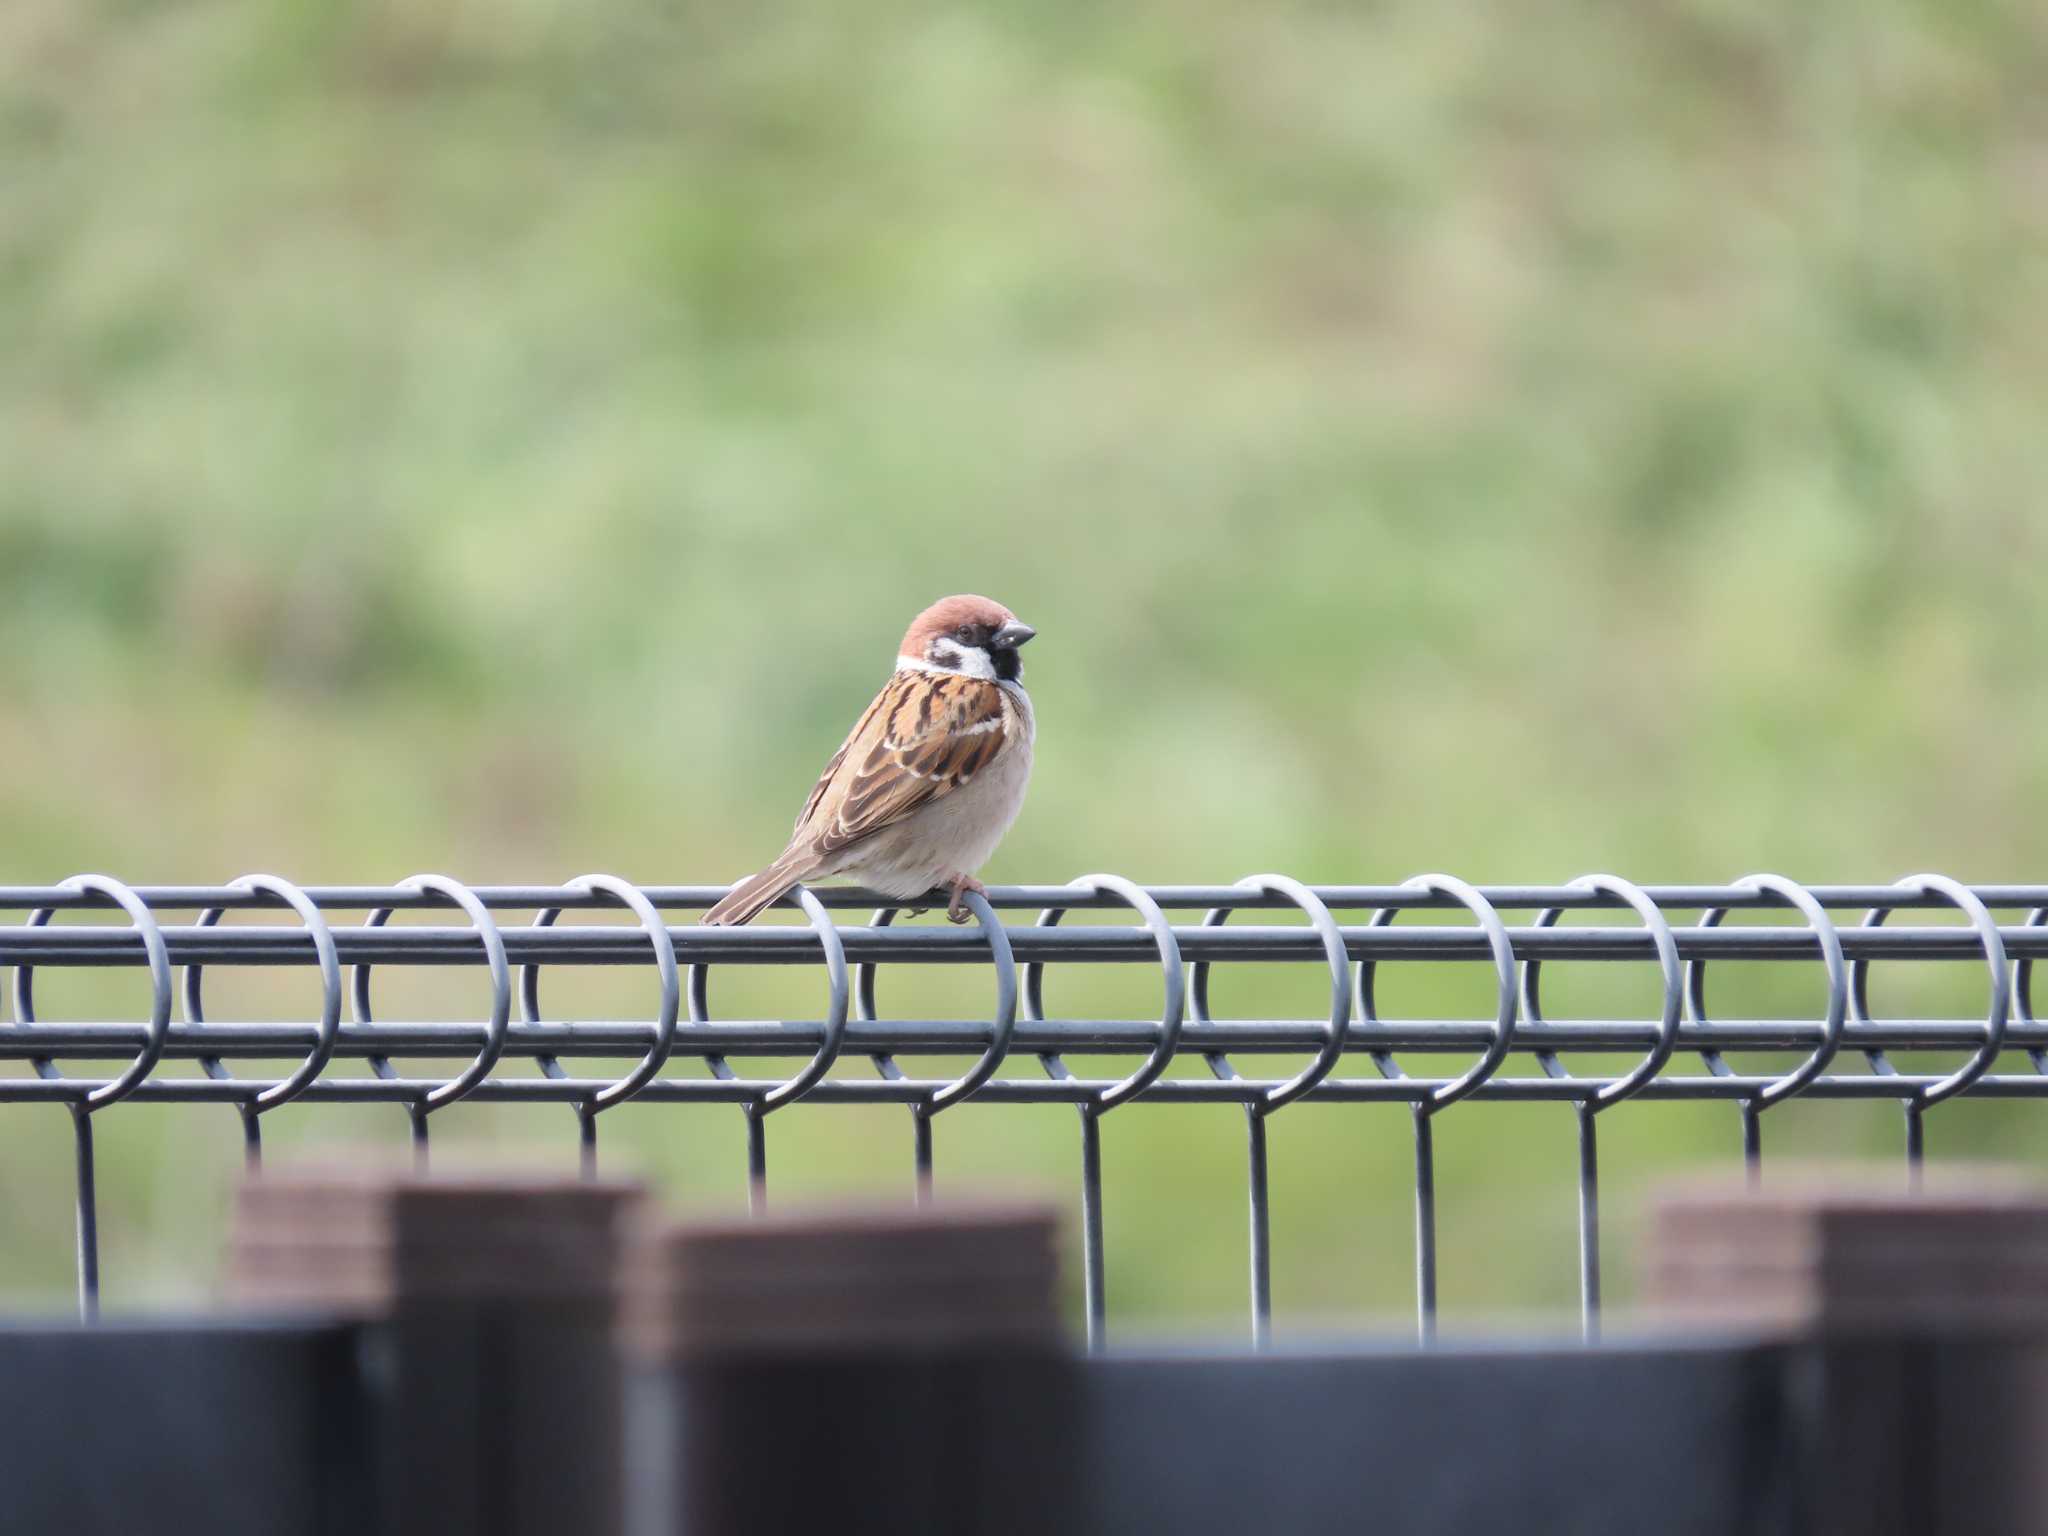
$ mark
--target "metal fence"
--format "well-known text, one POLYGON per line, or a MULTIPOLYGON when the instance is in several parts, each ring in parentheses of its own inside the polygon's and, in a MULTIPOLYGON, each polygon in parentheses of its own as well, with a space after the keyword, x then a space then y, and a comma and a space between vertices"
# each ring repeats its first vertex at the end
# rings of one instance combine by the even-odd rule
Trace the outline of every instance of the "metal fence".
POLYGON ((752 1203, 766 1202, 769 1116, 790 1104, 893 1103, 907 1107, 918 1198, 930 1198, 936 1117, 960 1103, 1075 1105, 1081 1143, 1081 1229, 1088 1341, 1101 1345, 1105 1304, 1100 1126, 1105 1114, 1145 1103, 1236 1102, 1247 1116, 1251 1330, 1265 1344, 1271 1317, 1267 1121, 1301 1101, 1407 1105, 1413 1121, 1418 1324, 1427 1341, 1436 1321, 1435 1118, 1457 1103, 1553 1101, 1577 1117, 1581 1312, 1590 1338, 1601 1316, 1598 1116, 1625 1100, 1721 1100, 1734 1107, 1747 1166, 1761 1168, 1764 1112, 1793 1099, 1886 1099, 1902 1105, 1907 1169, 1917 1179, 1928 1111, 1954 1097, 2048 1097, 2048 1030, 2032 1015, 2031 965, 2048 950, 2048 885, 1969 886, 1931 874, 1888 885, 1808 887, 1763 874, 1725 886, 1639 886, 1605 875, 1554 886, 1477 887, 1437 874, 1390 886, 1311 886, 1274 874, 1216 886, 1147 887, 1104 874, 1061 885, 990 888, 965 926, 893 925, 901 909, 853 888, 793 892, 805 923, 717 929, 670 922, 723 896, 725 886, 638 886, 597 874, 562 886, 476 887, 429 875, 388 887, 307 888, 256 875, 220 887, 131 887, 100 875, 0 891, 0 907, 27 915, 0 928, 0 966, 13 966, 13 1018, 0 1028, 0 1059, 29 1062, 34 1074, 0 1077, 0 1102, 68 1105, 75 1129, 80 1308, 94 1316, 99 1288, 92 1117, 125 1101, 232 1105, 257 1164, 264 1114, 286 1103, 391 1102, 408 1111, 417 1158, 426 1160, 432 1114, 462 1100, 568 1105, 579 1118, 583 1169, 596 1171, 601 1115, 625 1102, 723 1104, 742 1110, 752 1203), (1662 1003, 1655 1018, 1554 1021, 1542 1009, 1541 966, 1556 961, 1630 962, 1657 967, 1662 1003), (1389 962, 1481 962, 1495 971, 1495 1009, 1470 1020, 1387 1019, 1375 1003, 1378 968, 1389 962), (319 1018, 266 1024, 206 1021, 205 967, 311 966, 323 985, 319 1018), (40 1022, 34 1006, 34 974, 45 966, 146 967, 153 987, 148 1021, 40 1022), (1818 1018, 1728 1020, 1709 1013, 1709 970, 1725 960, 1819 966, 1828 991, 1818 1018), (620 1023, 549 1020, 542 974, 564 965, 654 966, 660 989, 654 1018, 620 1023), (1867 981, 1876 959, 1985 968, 1986 1010, 1966 1018, 1878 1018, 1867 981), (1312 1018, 1220 1019, 1210 1009, 1210 968, 1222 962, 1315 968, 1328 979, 1328 1011, 1312 1018), (824 1016, 805 1020, 718 1020, 710 1007, 710 972, 749 964, 823 966, 824 1016), (378 1020, 373 1004, 380 967, 483 966, 489 1011, 470 1023, 378 1020), (1048 1012, 1045 967, 1074 964, 1154 966, 1163 992, 1157 1018, 1073 1018, 1048 1012), (876 978, 885 964, 987 964, 990 1008, 973 1018, 891 1018, 876 978), (453 1076, 409 1076, 401 1062, 470 1055, 453 1076), (622 1077, 578 1076, 575 1061, 638 1056, 622 1077), (449 909, 460 924, 387 926, 396 911, 449 909), (919 1076, 915 1057, 972 1056, 958 1076, 919 1076), (748 1059, 807 1057, 791 1076, 749 1076, 748 1059), (284 1075, 238 1076, 229 1063, 296 1058, 284 1075), (1603 908, 1630 915, 1629 926, 1574 926, 1566 919, 1603 908), (1124 1076, 1089 1072, 1086 1058, 1143 1056, 1124 1076), (277 911, 286 923, 220 925, 229 911, 277 911), (607 906, 631 913, 637 927, 574 921, 607 906), (1738 1072, 1726 1053, 1767 1056, 1781 1071, 1738 1072), (196 1060, 204 1075, 173 1079, 157 1072, 165 1060, 196 1060), (1307 1054, 1308 1065, 1284 1077, 1254 1062, 1307 1054), (1166 1075, 1182 1055, 1205 1062, 1205 1079, 1166 1075), (1723 924, 1730 912, 1780 912, 1783 922, 1723 924), (835 922, 832 909, 877 908, 863 926, 835 922), (1634 1052, 1625 1070, 1592 1070, 1587 1059, 1634 1052), (51 923, 73 909, 114 921, 51 923), (2004 1051, 2025 1052, 2017 1070, 1999 1070, 2004 1051), (1418 1056, 1457 1066, 1421 1071, 1418 1056))

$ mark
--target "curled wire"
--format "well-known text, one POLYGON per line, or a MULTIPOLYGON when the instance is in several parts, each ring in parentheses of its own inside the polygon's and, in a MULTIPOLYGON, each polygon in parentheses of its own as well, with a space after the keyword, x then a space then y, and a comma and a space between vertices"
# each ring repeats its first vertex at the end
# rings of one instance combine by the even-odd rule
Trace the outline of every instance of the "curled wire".
POLYGON ((759 1104, 764 1113, 800 1098, 825 1076, 836 1060, 843 1042, 850 1001, 850 985, 843 940, 822 903, 808 888, 798 884, 793 892, 821 942, 827 966, 830 989, 829 1009, 819 1050, 798 1074, 766 1093, 759 1104))
MULTIPOLYGON (((750 1120, 750 1135, 758 1134, 758 1116, 801 1097, 817 1084, 835 1063, 842 1047, 850 1007, 851 989, 843 939, 820 900, 806 886, 798 885, 791 890, 821 943, 827 965, 830 990, 828 1008, 819 1049, 798 1073, 744 1106, 750 1120)), ((701 1026, 710 1023, 707 967, 700 962, 690 965, 687 993, 690 1023, 701 1026)), ((720 1081, 736 1081, 737 1075, 723 1056, 715 1053, 705 1056, 710 1071, 720 1081)))
MULTIPOLYGON (((708 967, 700 962, 689 965, 686 991, 689 1023, 694 1027, 706 1026, 712 1023, 708 998, 708 967)), ((737 1074, 722 1054, 706 1052, 705 1061, 714 1078, 721 1081, 736 1081, 737 1074)))
MULTIPOLYGON (((673 940, 659 911, 642 891, 625 880, 601 873, 586 875, 568 882, 566 889, 582 894, 608 894, 632 911, 649 937, 657 965, 661 991, 654 1041, 641 1060, 620 1079, 595 1092, 587 1103, 590 1114, 602 1111, 632 1098, 659 1074, 674 1046, 680 1009, 681 987, 673 940)), ((539 965, 535 963, 521 967, 521 1009, 527 1024, 541 1023, 538 994, 539 965)), ((544 929, 554 924, 562 908, 552 907, 540 910, 531 926, 544 929)), ((558 1064, 552 1056, 541 1057, 543 1072, 558 1064)))
MULTIPOLYGON (((466 886, 443 875, 423 874, 399 883, 395 889, 410 894, 437 894, 463 909, 480 938, 492 978, 492 1003, 484 1045, 460 1075, 425 1092, 418 1109, 420 1116, 461 1099, 485 1081, 503 1051, 508 1036, 512 982, 501 931, 484 903, 466 886)), ((369 964, 357 964, 353 975, 355 1012, 359 1022, 370 1026, 369 964)), ((385 925, 394 908, 381 906, 370 913, 363 926, 372 929, 385 925)), ((371 1066, 381 1077, 393 1075, 387 1058, 371 1057, 371 1066)))
MULTIPOLYGON (((2033 961, 2031 957, 2023 957, 2014 964, 2014 1004, 2022 1027, 2032 1028, 2038 1022, 2033 1012, 2032 993, 2033 961)), ((2037 1073, 2048 1073, 2048 1052, 2038 1047, 2029 1047, 2026 1054, 2037 1073)), ((2048 907, 2037 907, 2029 911, 2024 927, 2041 927, 2048 924, 2048 907)))
POLYGON ((981 1057, 961 1076, 938 1089, 932 1096, 928 1108, 932 1114, 968 1098, 992 1078, 1009 1052, 1018 1009, 1017 970, 1007 932, 983 894, 971 890, 963 893, 965 905, 972 911, 990 947, 997 983, 997 998, 989 1043, 981 1057))
MULTIPOLYGON (((189 964, 184 969, 182 989, 184 1015, 188 1024, 202 1025, 206 1022, 203 992, 203 965, 189 964)), ((216 1081, 232 1081, 232 1076, 219 1055, 201 1055, 197 1062, 206 1077, 216 1081)), ((204 910, 198 917, 195 926, 203 929, 215 926, 226 909, 215 907, 204 910)), ((256 1133, 253 1120, 254 1111, 252 1102, 244 1101, 239 1105, 243 1115, 245 1131, 252 1138, 256 1133)))
MULTIPOLYGON (((1919 874, 1896 881, 1896 887, 1920 896, 1940 896, 1964 912, 1978 935, 1992 983, 1983 1043, 1969 1061, 1947 1076, 1912 1092, 1906 1101, 1916 1109, 1924 1109, 1965 1091, 1990 1069, 2002 1049, 2010 1010, 2012 983, 2005 946, 1997 924, 1984 902, 1964 885, 1940 874, 1919 874)), ((1850 1004, 1854 1021, 1861 1025, 1873 1022, 1868 1006, 1867 983, 1870 961, 1859 958, 1851 968, 1850 1004)), ((1894 908, 1874 907, 1863 918, 1863 927, 1881 926, 1894 908)))
MULTIPOLYGON (((1264 895, 1281 894, 1307 914, 1324 948, 1331 975, 1331 1004, 1324 1042, 1316 1057, 1291 1079, 1272 1086, 1248 1107, 1264 1116, 1309 1092, 1335 1070, 1342 1057, 1352 1005, 1352 989, 1348 955, 1343 934, 1326 904, 1302 883, 1284 875, 1267 874, 1236 881, 1236 888, 1264 895)), ((1210 961, 1197 961, 1192 968, 1191 1003, 1195 1019, 1205 1025, 1212 1022, 1208 994, 1210 961)), ((1206 912, 1201 926, 1214 927, 1226 923, 1233 909, 1216 907, 1206 912)), ((1219 1076, 1236 1076, 1220 1053, 1208 1059, 1219 1076)))
MULTIPOLYGON (((1496 1013, 1491 1038, 1484 1053, 1464 1074, 1435 1088, 1419 1107, 1432 1114, 1477 1090, 1500 1068, 1512 1048, 1519 1001, 1516 960, 1506 926, 1491 902, 1470 885, 1450 875, 1423 874, 1404 882, 1403 888, 1452 897, 1471 912, 1487 938, 1498 980, 1496 1013)), ((1362 1022, 1376 1023, 1375 988, 1377 962, 1361 958, 1355 968, 1358 1005, 1362 1022)), ((1397 909, 1382 907, 1373 913, 1368 926, 1385 927, 1392 923, 1397 909)), ((1380 1065, 1390 1075, 1398 1071, 1389 1055, 1380 1065)))
MULTIPOLYGON (((1622 900, 1636 912, 1651 935, 1663 976, 1664 992, 1656 1042, 1631 1072, 1598 1088, 1588 1102, 1591 1109, 1604 1109, 1633 1095, 1652 1080, 1672 1056, 1683 1011, 1684 972, 1669 922, 1640 887, 1612 875, 1592 874, 1570 882, 1569 889, 1606 894, 1622 900)), ((1540 960, 1532 958, 1522 962, 1521 992, 1523 1017, 1537 1026, 1544 1022, 1539 993, 1540 960)), ((1539 1050, 1536 1054, 1545 1071, 1555 1077, 1568 1076, 1552 1052, 1539 1050)), ((1542 928, 1554 925, 1564 909, 1549 906, 1538 914, 1532 926, 1542 928)))
MULTIPOLYGON (((314 944, 323 985, 322 1008, 314 1046, 289 1076, 255 1094, 248 1107, 252 1114, 265 1112, 295 1099, 316 1081, 331 1059, 339 1037, 343 984, 335 941, 325 915, 301 888, 276 876, 255 873, 230 882, 232 891, 269 894, 294 910, 314 944)), ((184 967, 184 1005, 189 1023, 204 1023, 203 966, 195 963, 184 967)), ((219 1057, 203 1057, 200 1064, 209 1077, 227 1078, 219 1057)), ((202 913, 195 926, 210 927, 218 923, 225 909, 213 906, 202 913)))
MULTIPOLYGON (((86 1092, 79 1104, 87 1112, 103 1108, 127 1096, 149 1076, 164 1052, 168 1039, 174 989, 167 947, 156 918, 138 894, 122 882, 96 874, 84 874, 62 881, 58 888, 66 893, 96 894, 109 899, 124 911, 143 942, 152 984, 151 1014, 142 1049, 118 1077, 86 1092)), ((32 967, 24 964, 16 968, 13 991, 17 1025, 27 1030, 35 1025, 32 967)), ((49 1058, 36 1058, 32 1063, 39 1077, 59 1081, 61 1074, 49 1058)), ((23 926, 40 928, 49 922, 54 909, 46 907, 33 910, 23 926)))
MULTIPOLYGON (((1805 1059, 1758 1091, 1750 1101, 1760 1108, 1781 1102, 1810 1084, 1824 1072, 1841 1046, 1849 997, 1848 973, 1837 927, 1816 898, 1799 884, 1776 874, 1754 874, 1734 883, 1737 890, 1772 895, 1799 910, 1815 933, 1826 969, 1829 991, 1820 1044, 1805 1059)), ((1704 1027, 1709 1023, 1705 1000, 1705 961, 1697 959, 1686 962, 1686 1002, 1693 1021, 1704 1027)), ((1730 908, 1719 906, 1704 911, 1697 926, 1710 929, 1721 924, 1730 908)), ((1701 1052, 1715 1071, 1721 1062, 1718 1049, 1701 1052)))
MULTIPOLYGON (((1114 893, 1137 911, 1157 944, 1164 983, 1164 1000, 1158 1041, 1144 1062, 1125 1078, 1098 1091, 1088 1106, 1099 1112, 1113 1108, 1140 1094, 1166 1071, 1178 1051, 1185 1008, 1185 981, 1179 946, 1168 918, 1157 902, 1133 881, 1111 874, 1092 874, 1070 882, 1071 887, 1086 894, 1114 893)), ((1025 966, 1025 1018, 1034 1021, 1043 1021, 1043 961, 1025 966)), ((1040 913, 1036 926, 1055 927, 1068 909, 1053 906, 1040 913)), ((1047 1057, 1047 1070, 1058 1078, 1056 1055, 1047 1057)))
MULTIPOLYGON (((865 1023, 878 1021, 876 994, 877 961, 865 961, 855 967, 855 997, 856 1017, 865 1023)), ((871 1058, 878 1073, 884 1080, 900 1081, 904 1075, 891 1053, 875 1052, 871 1058)), ((871 915, 869 925, 873 927, 887 927, 892 925, 899 909, 892 907, 877 908, 871 915)))

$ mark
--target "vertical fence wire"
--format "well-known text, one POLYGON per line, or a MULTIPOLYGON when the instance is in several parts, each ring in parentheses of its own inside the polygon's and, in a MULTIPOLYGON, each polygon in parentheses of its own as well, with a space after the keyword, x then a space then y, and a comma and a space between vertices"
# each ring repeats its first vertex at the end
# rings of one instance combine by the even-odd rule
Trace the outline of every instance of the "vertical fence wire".
MULTIPOLYGON (((1684 971, 1670 923, 1644 889, 1612 875, 1593 874, 1571 882, 1568 889, 1617 899, 1635 911, 1651 938, 1663 978, 1663 999, 1656 1039, 1646 1056, 1624 1076, 1608 1082, 1577 1103, 1577 1169, 1582 1331, 1589 1342, 1599 1335, 1601 1306, 1599 1168, 1596 1114, 1637 1094, 1659 1074, 1674 1051, 1683 1014, 1684 971)), ((1522 964, 1522 1012, 1531 1023, 1543 1023, 1539 992, 1540 962, 1532 957, 1522 964)), ((1554 925, 1564 909, 1551 905, 1538 914, 1534 926, 1540 929, 1554 925)), ((1552 1053, 1537 1053, 1547 1073, 1564 1076, 1552 1053)))
MULTIPOLYGON (((143 944, 152 984, 151 1016, 141 1049, 119 1076, 69 1101, 74 1133, 74 1181, 78 1301, 81 1318, 89 1323, 98 1317, 100 1305, 100 1268, 97 1177, 92 1115, 130 1095, 144 1083, 162 1057, 169 1039, 173 986, 168 948, 156 916, 133 889, 112 878, 88 873, 64 881, 58 889, 67 894, 96 896, 121 907, 143 944)), ((24 964, 16 968, 14 992, 16 1030, 32 1032, 36 1026, 32 967, 24 964)), ((46 1082, 63 1081, 52 1057, 31 1056, 33 1071, 46 1082)), ((32 911, 24 926, 32 929, 48 924, 54 908, 41 906, 32 911)))
MULTIPOLYGON (((1285 875, 1265 874, 1237 881, 1237 890, 1282 897, 1304 912, 1322 945, 1330 974, 1330 1007, 1317 1056, 1291 1078, 1270 1087, 1245 1104, 1248 1124, 1249 1247, 1253 1343, 1258 1350, 1269 1347, 1271 1331, 1271 1233, 1266 1118, 1314 1089, 1338 1067, 1344 1051, 1353 1004, 1349 954, 1342 934, 1328 906, 1309 887, 1285 875)), ((1192 999, 1195 1016, 1202 1024, 1212 1023, 1208 997, 1209 963, 1203 960, 1194 966, 1192 999)), ((1211 908, 1203 918, 1203 927, 1218 927, 1228 920, 1232 908, 1211 908)), ((1230 1070, 1227 1059, 1217 1053, 1209 1061, 1219 1075, 1230 1070)))
MULTIPOLYGON (((1101 1116, 1143 1092, 1167 1070, 1179 1048, 1186 1003, 1185 972, 1178 943, 1164 910, 1140 886, 1120 876, 1095 873, 1071 883, 1083 895, 1111 894, 1134 908, 1154 939, 1163 978, 1163 1009, 1155 1045, 1144 1061, 1126 1077, 1097 1091, 1092 1098, 1077 1105, 1082 1135, 1080 1168, 1085 1327, 1088 1346, 1093 1353, 1106 1347, 1106 1267, 1102 1213, 1101 1116)), ((1043 964, 1025 967, 1023 1006, 1026 1021, 1044 1023, 1043 964)), ((1072 1082, 1074 1076, 1057 1052, 1041 1052, 1040 1061, 1049 1079, 1072 1082)), ((1069 908, 1049 907, 1040 911, 1035 927, 1056 927, 1069 908)))
MULTIPOLYGON (((1483 1054, 1461 1076, 1437 1086, 1412 1105, 1414 1164, 1417 1326, 1419 1342, 1433 1343, 1437 1330, 1437 1244, 1434 1115, 1481 1088, 1502 1066, 1511 1048, 1520 1002, 1516 957, 1506 927, 1492 903, 1469 884, 1448 875, 1430 873, 1405 881, 1402 889, 1451 898, 1471 912, 1486 939, 1496 973, 1496 1010, 1490 1040, 1483 1054)), ((1356 963, 1354 993, 1359 1022, 1368 1029, 1381 1025, 1376 1002, 1377 964, 1363 958, 1356 963)), ((1405 1080, 1407 1075, 1391 1052, 1375 1051, 1371 1056, 1384 1079, 1405 1080)), ((1396 914, 1394 908, 1382 907, 1374 911, 1368 926, 1381 929, 1391 924, 1396 914)))

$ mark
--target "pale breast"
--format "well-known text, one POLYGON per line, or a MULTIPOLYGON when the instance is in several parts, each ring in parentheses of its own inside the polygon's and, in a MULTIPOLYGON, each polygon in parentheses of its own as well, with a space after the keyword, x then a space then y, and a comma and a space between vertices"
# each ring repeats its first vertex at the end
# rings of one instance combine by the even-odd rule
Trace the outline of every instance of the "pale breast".
POLYGON ((968 782, 855 847, 841 869, 847 876, 893 895, 918 895, 958 874, 972 874, 986 861, 1021 810, 1032 768, 1035 722, 1029 698, 1019 684, 1004 683, 1006 743, 1002 752, 968 782))

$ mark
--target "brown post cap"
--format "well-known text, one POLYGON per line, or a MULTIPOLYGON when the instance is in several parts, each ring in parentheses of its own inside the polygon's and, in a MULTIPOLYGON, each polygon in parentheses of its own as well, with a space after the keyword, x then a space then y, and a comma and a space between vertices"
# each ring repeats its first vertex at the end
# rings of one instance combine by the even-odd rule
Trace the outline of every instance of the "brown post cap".
POLYGON ((1936 1326, 2048 1332, 2048 1185, 2018 1169, 1951 1167, 1929 1172, 1922 1189, 1909 1190, 1898 1173, 1861 1168, 1786 1171, 1752 1191, 1738 1177, 1684 1181, 1668 1188, 1655 1200, 1643 1270, 1645 1305, 1664 1318, 1693 1322, 1796 1328, 1856 1329, 1936 1326))
POLYGON ((664 1223, 644 1227, 628 1257, 625 1309, 627 1351, 642 1360, 659 1361, 732 1353, 1001 1344, 1051 1346, 1059 1340, 1058 1222, 1050 1207, 1033 1204, 943 1204, 932 1208, 866 1207, 781 1211, 759 1218, 664 1223))
POLYGON ((637 1184, 540 1175, 414 1173, 356 1163, 332 1162, 277 1166, 243 1180, 237 1191, 228 1264, 228 1291, 241 1303, 382 1311, 400 1296, 611 1301, 614 1297, 625 1215, 643 1195, 637 1184))

